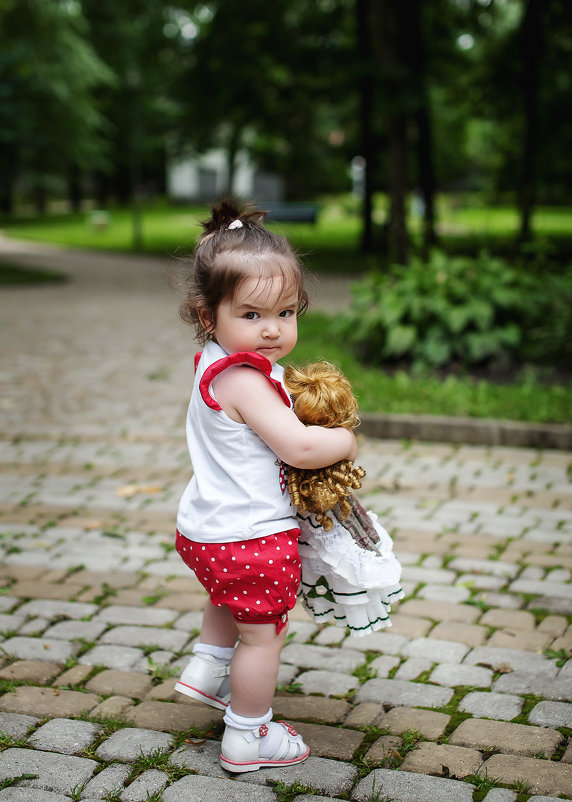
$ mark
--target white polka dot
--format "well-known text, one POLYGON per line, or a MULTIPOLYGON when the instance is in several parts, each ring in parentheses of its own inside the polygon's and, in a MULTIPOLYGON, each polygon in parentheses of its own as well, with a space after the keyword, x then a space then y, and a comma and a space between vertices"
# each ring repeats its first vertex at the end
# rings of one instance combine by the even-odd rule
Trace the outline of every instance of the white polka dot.
POLYGON ((250 569, 250 565, 246 565, 245 568, 246 569, 250 569))
POLYGON ((238 597, 234 596, 234 600, 238 600, 238 597))
POLYGON ((290 555, 288 555, 290 554, 286 555, 286 559, 290 559, 290 555))
POLYGON ((259 556, 259 554, 260 553, 256 552, 255 551, 254 556, 258 557, 256 556, 259 556))
POLYGON ((260 577, 264 577, 264 574, 262 573, 261 572, 260 577))
POLYGON ((249 608, 248 607, 244 609, 246 610, 244 611, 249 612, 249 608))
POLYGON ((274 585, 278 585, 279 584, 278 581, 274 581, 274 585))
POLYGON ((278 546, 277 545, 276 550, 280 551, 280 547, 278 546))
POLYGON ((246 548, 244 544, 242 546, 241 544, 241 549, 245 549, 246 548))
POLYGON ((236 557, 232 556, 231 560, 234 561, 236 561, 236 557))
POLYGON ((288 545, 292 545, 292 541, 290 539, 288 542, 288 545))
POLYGON ((256 603, 258 605, 261 603, 260 600, 257 600, 256 603))
POLYGON ((223 572, 227 573, 225 572, 227 572, 227 569, 225 568, 223 568, 223 572))
POLYGON ((265 592, 267 594, 269 594, 270 592, 267 588, 265 592))
POLYGON ((262 545, 263 544, 266 544, 266 540, 262 539, 264 540, 261 540, 262 545))
POLYGON ((247 591, 245 589, 243 592, 243 595, 247 595, 247 591))
POLYGON ((224 546, 225 545, 221 546, 221 550, 225 550, 227 548, 224 546))
POLYGON ((282 599, 278 599, 278 602, 281 603, 282 603, 282 599))
POLYGON ((268 562, 269 564, 273 564, 273 560, 269 560, 268 562))
POLYGON ((215 558, 213 556, 211 559, 212 562, 215 562, 215 558))
POLYGON ((285 567, 283 567, 282 570, 284 573, 286 571, 285 567))
POLYGON ((207 548, 204 546, 202 546, 202 550, 205 550, 207 548))

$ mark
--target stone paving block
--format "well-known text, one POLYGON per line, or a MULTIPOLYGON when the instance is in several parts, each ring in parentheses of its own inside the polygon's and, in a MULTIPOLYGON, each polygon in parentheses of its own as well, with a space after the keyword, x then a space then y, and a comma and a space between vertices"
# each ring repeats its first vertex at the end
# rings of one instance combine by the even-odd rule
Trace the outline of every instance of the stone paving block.
POLYGON ((432 622, 420 617, 407 616, 397 612, 397 614, 391 614, 392 632, 398 635, 402 635, 409 638, 415 638, 422 637, 428 634, 432 627, 432 622))
POLYGON ((128 711, 134 706, 134 702, 132 700, 122 696, 112 696, 103 700, 102 702, 92 709, 91 714, 94 716, 107 716, 115 718, 126 718, 128 711))
POLYGON ((142 699, 148 694, 152 687, 152 681, 149 676, 136 672, 120 671, 108 669, 102 671, 97 674, 86 683, 86 689, 100 695, 106 695, 113 694, 138 699, 142 699))
POLYGON ((142 756, 160 752, 165 754, 171 747, 174 739, 169 734, 146 729, 126 727, 115 732, 98 747, 96 754, 103 761, 120 761, 129 763, 133 762, 142 756))
POLYGON ((131 770, 131 766, 117 763, 113 763, 101 771, 89 781, 82 792, 81 799, 93 799, 102 800, 113 792, 118 792, 122 790, 125 782, 131 770))
POLYGON ((69 794, 73 788, 89 780, 97 766, 97 762, 91 759, 20 748, 9 748, 0 754, 0 781, 25 774, 36 775, 35 779, 21 780, 20 787, 33 788, 69 794))
POLYGON ((14 595, 26 599, 40 598, 46 600, 70 600, 76 597, 83 588, 79 585, 50 583, 40 580, 35 581, 20 581, 11 587, 10 592, 14 595))
POLYGON ((223 712, 200 703, 194 704, 172 702, 146 701, 126 712, 127 718, 139 727, 151 730, 162 730, 166 731, 183 730, 193 727, 200 729, 205 729, 222 720, 223 712))
POLYGON ((505 666, 521 673, 539 675, 548 678, 552 678, 556 676, 558 669, 555 663, 544 656, 528 652, 503 648, 483 646, 473 649, 464 657, 463 664, 491 667, 494 671, 500 666, 505 666))
POLYGON ((191 775, 179 780, 164 791, 162 796, 163 802, 230 802, 276 802, 276 796, 270 788, 258 788, 246 787, 238 785, 236 780, 223 779, 191 775))
POLYGON ((94 619, 100 621, 115 625, 158 626, 166 625, 172 623, 179 615, 178 611, 167 609, 160 609, 146 606, 134 608, 130 606, 114 605, 100 609, 94 619))
POLYGON ((48 684, 54 677, 58 675, 61 669, 60 665, 37 660, 20 660, 4 667, 0 671, 0 679, 13 680, 41 684, 48 684))
POLYGON ((518 593, 537 594, 543 596, 560 598, 568 601, 572 601, 572 584, 556 583, 544 580, 532 581, 528 579, 517 579, 509 585, 509 590, 514 593, 518 593))
POLYGON ((495 693, 494 692, 488 693, 475 691, 469 693, 459 702, 459 710, 470 713, 475 717, 506 721, 510 721, 520 715, 524 702, 521 697, 495 693))
POLYGON ((365 758, 369 766, 374 766, 377 764, 385 764, 385 767, 390 767, 402 758, 400 751, 404 740, 397 736, 391 735, 385 735, 378 738, 367 751, 365 758))
POLYGON ((348 713, 352 710, 352 706, 341 699, 329 699, 317 696, 300 696, 296 694, 290 695, 276 695, 272 701, 272 708, 275 717, 296 721, 317 721, 327 724, 340 724, 346 720, 348 713))
POLYGON ((79 664, 94 666, 101 665, 119 671, 128 671, 133 668, 144 656, 144 652, 140 649, 125 646, 109 645, 96 646, 82 655, 79 659, 79 664))
POLYGON ((281 782, 288 786, 298 783, 310 787, 320 794, 335 796, 349 793, 357 777, 357 768, 353 765, 324 758, 310 756, 305 762, 284 768, 269 768, 240 775, 237 779, 239 783, 246 783, 250 785, 262 785, 281 782))
MULTIPOLYGON (((418 658, 409 658, 402 663, 394 676, 395 679, 400 680, 414 680, 421 674, 431 669, 433 664, 430 660, 418 658)), ((384 674, 378 675, 376 677, 383 678, 384 674)), ((386 678, 389 674, 385 674, 386 678)))
POLYGON ((71 642, 42 637, 38 638, 16 636, 3 642, 3 651, 10 656, 25 660, 32 660, 41 654, 44 661, 55 663, 63 663, 67 660, 75 655, 78 650, 78 645, 71 642))
POLYGON ((74 755, 89 747, 101 730, 101 727, 88 722, 72 720, 64 718, 55 718, 43 725, 28 739, 28 743, 35 748, 43 751, 56 752, 68 755, 74 755))
POLYGON ((471 647, 476 647, 484 644, 488 636, 488 631, 483 627, 478 625, 458 622, 449 622, 440 623, 436 625, 429 635, 430 638, 438 639, 446 641, 452 641, 459 642, 471 647))
POLYGON ((498 591, 506 586, 509 580, 499 577, 470 573, 461 575, 458 578, 456 584, 471 590, 481 590, 498 591))
POLYGON ((352 793, 352 800, 359 802, 369 802, 373 797, 374 792, 381 798, 388 797, 394 802, 452 802, 472 802, 474 785, 461 781, 428 776, 411 772, 382 769, 376 769, 360 781, 352 793))
POLYGON ((572 728, 572 704, 554 701, 541 701, 533 708, 529 714, 528 719, 531 723, 544 727, 556 728, 561 727, 572 728))
POLYGON ((190 739, 191 743, 185 745, 174 751, 169 760, 171 764, 208 777, 214 777, 225 778, 229 777, 229 773, 222 768, 219 760, 221 752, 221 745, 220 741, 197 739, 190 739))
POLYGON ((369 651, 395 655, 401 654, 403 650, 409 642, 409 639, 403 636, 395 635, 386 630, 382 630, 359 638, 347 638, 342 644, 342 649, 350 649, 356 651, 368 652, 369 651))
POLYGON ((538 631, 528 632, 515 630, 513 631, 498 631, 492 634, 487 644, 492 647, 515 649, 523 651, 531 651, 539 653, 547 649, 554 639, 551 634, 538 631))
POLYGON ((526 757, 515 758, 513 755, 497 754, 486 760, 477 773, 481 776, 494 777, 509 785, 514 785, 523 781, 529 784, 529 793, 551 795, 569 795, 572 787, 572 765, 526 757))
POLYGON ((50 627, 44 633, 44 637, 66 640, 75 640, 84 639, 88 641, 93 641, 97 640, 107 627, 105 623, 93 621, 63 621, 55 624, 50 627))
POLYGON ((403 581, 436 585, 452 585, 456 579, 456 574, 454 571, 445 569, 428 569, 420 567, 410 566, 404 566, 402 577, 403 581))
POLYGON ((6 735, 19 740, 25 738, 28 731, 40 720, 36 716, 13 713, 2 713, 0 715, 0 731, 6 735))
POLYGON ((401 707, 395 707, 379 719, 379 727, 388 728, 391 735, 401 735, 408 730, 420 732, 424 738, 435 740, 443 734, 450 720, 449 716, 440 712, 401 707))
POLYGON ((296 683, 299 683, 304 694, 309 694, 320 693, 326 696, 342 696, 354 689, 359 687, 360 683, 358 678, 334 671, 318 670, 313 670, 300 673, 296 679, 296 683))
POLYGON ((524 601, 521 597, 505 593, 490 591, 480 593, 479 598, 484 604, 490 607, 497 607, 503 609, 521 609, 524 605, 524 601))
POLYGON ((4 634, 18 631, 24 623, 26 619, 26 616, 15 614, 0 614, 0 633, 4 634))
POLYGON ((346 637, 346 632, 344 628, 330 625, 331 626, 325 626, 314 639, 315 644, 323 646, 338 646, 346 637))
POLYGON ((360 665, 366 661, 362 653, 347 648, 334 650, 326 647, 290 643, 282 650, 281 662, 292 664, 308 669, 324 669, 327 665, 328 671, 350 674, 360 665))
MULTIPOLYGON (((312 638, 320 628, 320 626, 312 621, 301 621, 295 620, 290 622, 288 632, 289 642, 300 643, 304 643, 312 638)), ((346 629, 345 627, 334 627, 340 631, 345 634, 346 629)))
POLYGON ((545 697, 547 699, 559 701, 572 701, 572 680, 565 677, 547 680, 540 677, 513 672, 501 676, 493 684, 493 688, 496 692, 522 695, 527 694, 534 694, 545 697))
POLYGON ((383 706, 378 704, 370 703, 365 703, 354 706, 344 720, 344 724, 349 727, 371 727, 378 726, 381 719, 385 714, 383 706))
POLYGON ((412 641, 403 649, 402 656, 428 659, 433 663, 460 663, 470 650, 470 647, 463 644, 447 640, 440 640, 436 638, 419 638, 412 641))
POLYGON ((54 717, 58 716, 69 717, 91 711, 100 700, 97 696, 76 691, 71 691, 48 688, 39 688, 31 686, 21 686, 12 691, 7 693, 0 697, 0 710, 13 713, 54 717))
POLYGON ((475 623, 481 614, 479 609, 470 605, 456 604, 445 602, 415 599, 409 599, 400 603, 399 611, 404 615, 418 616, 428 618, 437 622, 446 621, 455 621, 467 623, 475 623))
POLYGON ((387 655, 383 655, 376 658, 368 664, 368 668, 372 671, 376 671, 376 678, 387 678, 391 670, 400 665, 400 657, 387 655))
POLYGON ((488 626, 499 628, 504 628, 522 630, 534 630, 536 623, 535 616, 530 612, 522 610, 515 610, 493 609, 484 613, 479 623, 488 626))
POLYGON ((453 779, 463 779, 468 776, 475 774, 482 762, 482 755, 478 750, 455 746, 437 744, 429 742, 422 742, 417 745, 415 749, 408 753, 400 767, 401 771, 406 771, 446 777, 453 779))
POLYGON ((28 788, 8 787, 0 791, 0 800, 3 802, 69 802, 70 797, 62 794, 49 791, 28 788))
POLYGON ((516 802, 517 798, 517 793, 508 789, 496 788, 492 788, 484 798, 483 802, 516 802))
POLYGON ((461 664, 439 664, 433 671, 430 676, 431 682, 450 687, 468 686, 481 687, 490 687, 493 680, 493 671, 486 668, 461 664))
POLYGON ((117 626, 107 631, 99 640, 99 644, 112 644, 133 647, 145 647, 152 646, 177 652, 183 649, 189 638, 187 633, 172 629, 162 629, 158 627, 136 626, 117 626))
POLYGON ((454 695, 451 689, 424 684, 395 680, 371 679, 361 686, 356 695, 356 701, 360 703, 365 702, 371 702, 399 707, 400 706, 444 707, 454 695))
POLYGON ((89 666, 76 665, 59 675, 54 682, 54 686, 58 687, 65 686, 82 685, 93 669, 89 666))
POLYGON ((182 630, 187 632, 190 634, 193 630, 198 633, 201 628, 203 616, 202 610, 200 611, 192 611, 179 616, 173 623, 173 628, 182 630))
POLYGON ((511 755, 528 756, 543 753, 548 757, 552 756, 558 747, 562 739, 562 735, 557 731, 532 726, 482 719, 467 719, 461 723, 451 735, 449 741, 452 745, 456 745, 483 750, 493 748, 511 755))
POLYGON ((166 786, 169 778, 165 772, 155 769, 151 769, 146 771, 135 779, 121 794, 121 798, 122 802, 146 802, 151 796, 159 794, 166 786))
POLYGON ((310 749, 310 753, 315 757, 329 758, 351 762, 355 750, 359 748, 363 741, 365 735, 358 731, 349 729, 299 722, 293 722, 293 726, 303 737, 304 741, 310 749))
POLYGON ((98 609, 96 605, 84 603, 41 599, 41 595, 37 592, 32 595, 38 600, 30 601, 24 604, 19 608, 18 612, 31 617, 37 616, 51 620, 65 618, 79 620, 94 615, 98 609))
POLYGON ((550 615, 543 619, 538 626, 538 630, 544 632, 548 632, 555 636, 555 637, 563 635, 567 628, 567 619, 562 616, 550 615))

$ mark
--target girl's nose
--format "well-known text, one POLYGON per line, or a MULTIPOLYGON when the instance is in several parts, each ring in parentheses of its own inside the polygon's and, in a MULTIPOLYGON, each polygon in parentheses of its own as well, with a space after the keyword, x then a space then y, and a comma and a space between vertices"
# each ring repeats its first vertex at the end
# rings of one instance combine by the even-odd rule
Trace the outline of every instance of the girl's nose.
POLYGON ((279 327, 276 321, 268 321, 264 329, 263 334, 265 337, 274 338, 279 336, 279 327))

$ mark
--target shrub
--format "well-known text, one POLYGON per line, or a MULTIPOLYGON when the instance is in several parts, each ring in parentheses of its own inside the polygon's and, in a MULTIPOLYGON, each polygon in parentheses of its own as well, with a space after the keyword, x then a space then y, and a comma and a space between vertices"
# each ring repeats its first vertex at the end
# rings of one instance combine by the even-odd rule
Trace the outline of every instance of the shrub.
POLYGON ((449 257, 436 251, 428 264, 415 259, 410 266, 394 265, 385 273, 371 272, 353 286, 354 299, 349 313, 342 318, 339 330, 354 346, 363 361, 379 364, 406 362, 416 367, 435 368, 458 364, 468 367, 491 364, 498 367, 525 361, 564 361, 572 355, 572 269, 568 269, 563 276, 549 274, 539 275, 511 266, 504 260, 482 253, 477 258, 449 257))

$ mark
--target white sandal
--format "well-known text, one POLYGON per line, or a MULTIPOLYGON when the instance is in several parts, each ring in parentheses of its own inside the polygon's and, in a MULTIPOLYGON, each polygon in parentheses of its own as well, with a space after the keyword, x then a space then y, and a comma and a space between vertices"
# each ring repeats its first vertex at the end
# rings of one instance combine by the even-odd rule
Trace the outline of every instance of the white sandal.
POLYGON ((303 761, 309 756, 310 751, 300 735, 296 732, 292 726, 282 721, 274 722, 282 727, 283 733, 280 742, 271 758, 261 758, 259 754, 261 739, 268 734, 268 727, 264 725, 252 730, 242 730, 227 725, 222 740, 222 751, 220 757, 221 766, 230 772, 237 773, 253 771, 266 767, 279 767, 293 765, 303 761))
POLYGON ((180 678, 175 685, 175 690, 188 696, 194 698, 220 710, 226 710, 230 700, 230 690, 225 694, 220 693, 224 680, 230 675, 230 664, 225 663, 208 654, 201 653, 192 655, 180 678))

